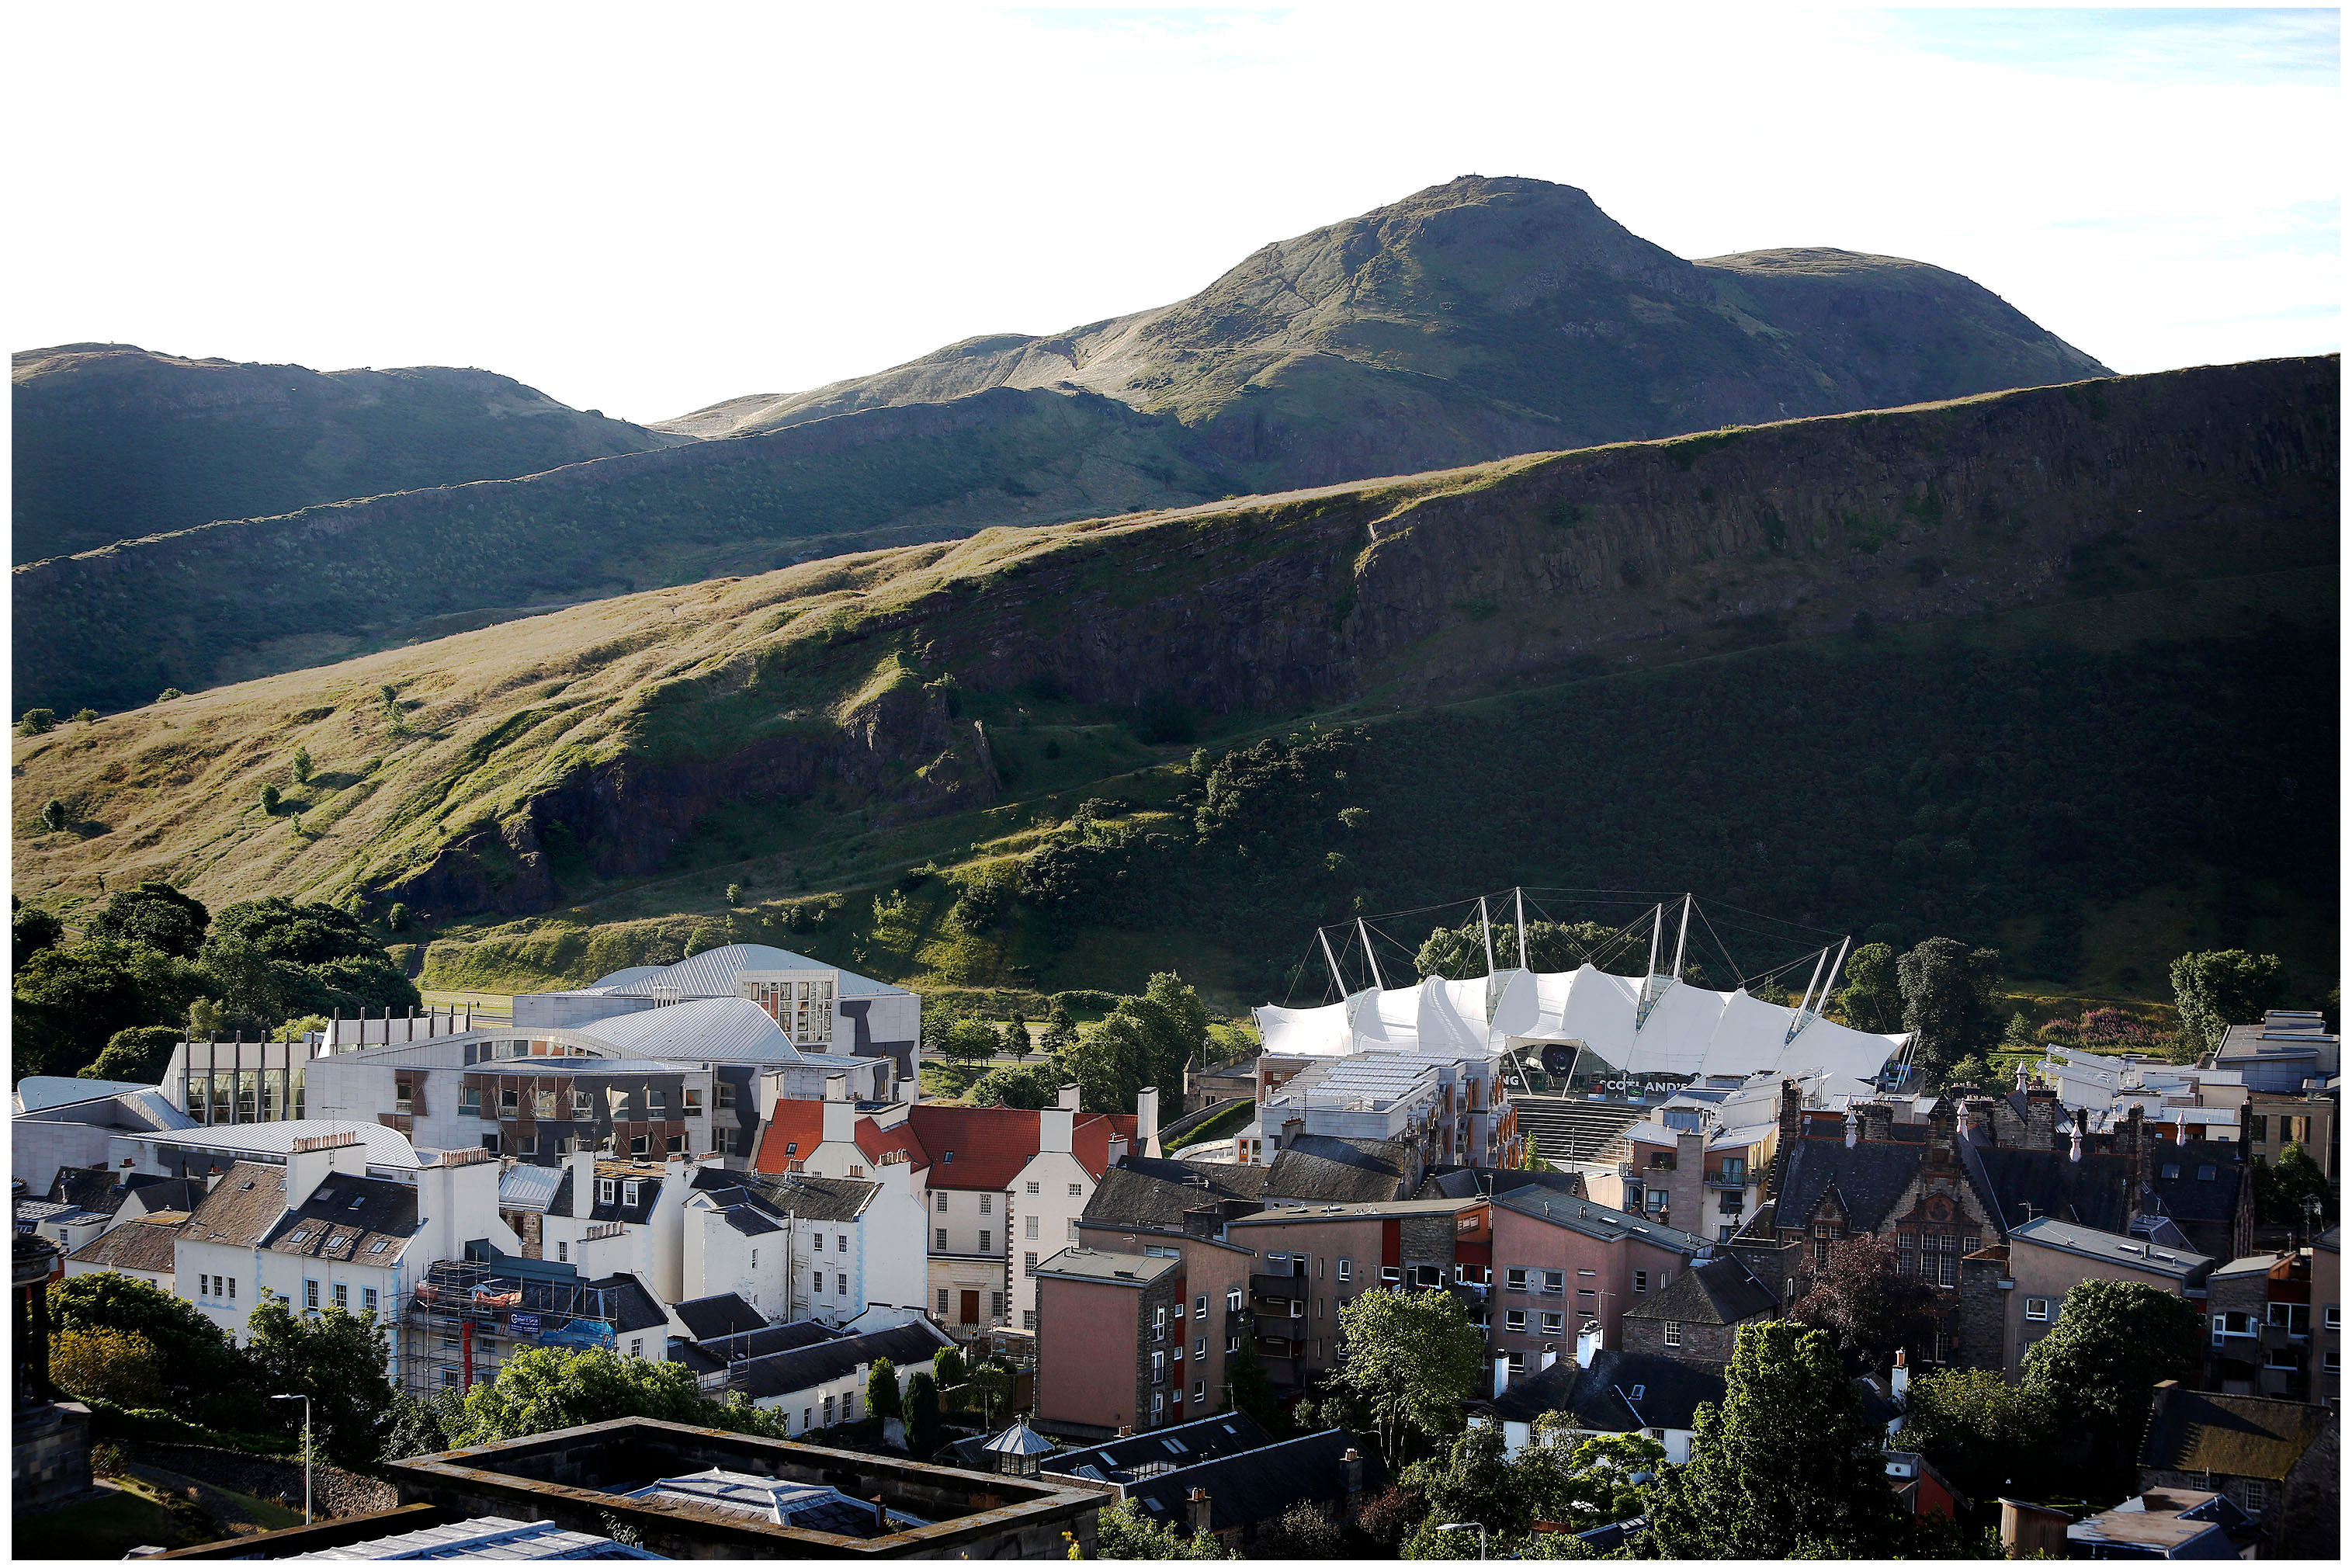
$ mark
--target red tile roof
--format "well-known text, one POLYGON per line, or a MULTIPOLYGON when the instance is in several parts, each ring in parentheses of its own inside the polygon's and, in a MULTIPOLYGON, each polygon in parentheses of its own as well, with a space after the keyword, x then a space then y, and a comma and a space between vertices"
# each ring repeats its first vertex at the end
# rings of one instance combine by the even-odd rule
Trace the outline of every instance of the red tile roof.
POLYGON ((883 1130, 869 1117, 860 1117, 855 1124, 854 1138, 858 1149, 874 1163, 883 1163, 885 1154, 895 1152, 904 1155, 911 1169, 923 1170, 931 1164, 931 1157, 910 1127, 903 1123, 894 1129, 883 1130))
POLYGON ((1141 1154, 1141 1151, 1136 1144, 1137 1118, 1130 1114, 1079 1113, 1073 1130, 1073 1155, 1097 1182, 1101 1180, 1109 1165, 1108 1143, 1114 1136, 1127 1139, 1127 1152, 1141 1154))
POLYGON ((1005 1191, 1038 1151, 1040 1112, 1004 1107, 918 1105, 910 1109, 907 1123, 932 1161, 927 1182, 929 1187, 984 1191, 1005 1191))
POLYGON ((795 1163, 811 1155, 822 1142, 824 1101, 815 1100, 779 1099, 766 1128, 754 1163, 756 1170, 768 1174, 782 1174, 793 1169, 795 1163))

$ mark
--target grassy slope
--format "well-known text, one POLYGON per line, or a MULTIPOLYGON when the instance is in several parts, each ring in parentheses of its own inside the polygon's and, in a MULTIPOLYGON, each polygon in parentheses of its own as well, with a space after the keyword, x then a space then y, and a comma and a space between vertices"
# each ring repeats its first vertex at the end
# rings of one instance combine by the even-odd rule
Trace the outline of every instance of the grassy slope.
MULTIPOLYGON (((1673 533, 1675 482, 1702 492, 1716 462, 1780 463, 1774 444, 1801 439, 1813 454, 1893 431, 1897 447, 1945 446, 1966 418, 2081 401, 2071 392, 1679 443, 1540 458, 1297 498, 1023 531, 635 597, 159 706, 18 744, 18 887, 68 909, 136 874, 168 874, 215 903, 267 890, 330 893, 421 866, 467 827, 499 821, 566 773, 604 758, 711 756, 799 733, 826 735, 890 694, 931 689, 941 668, 979 673, 990 648, 1101 634, 1117 614, 1276 568, 1324 532, 1360 541, 1367 519, 1388 548, 1442 533, 1445 508, 1473 520, 1533 505, 1549 527, 1545 487, 1635 466, 1646 531, 1673 533), (303 808, 307 837, 249 804, 266 779, 303 808), (40 834, 30 814, 55 794, 81 827, 40 834), (296 744, 309 746, 320 777, 296 790, 285 767, 296 744), (373 699, 383 681, 402 688, 399 728, 373 699), (1105 604, 1076 615, 1070 584, 1105 604)), ((962 865, 1024 851, 1055 834, 1079 797, 1116 794, 1140 827, 1181 826, 1185 779, 1160 764, 1187 748, 1140 745, 1117 705, 1003 682, 963 698, 992 731, 1007 787, 988 808, 908 821, 885 788, 840 785, 780 799, 744 795, 705 815, 655 876, 565 876, 567 910, 499 928, 437 929, 427 978, 448 989, 583 978, 682 946, 697 918, 715 931, 727 883, 743 883, 756 909, 729 917, 737 933, 786 942, 896 978, 1034 992, 1131 981, 1171 962, 1237 1000, 1261 991, 1274 934, 1215 921, 1056 925, 1017 905, 1011 931, 979 938, 954 926, 941 879, 914 879, 902 906, 871 904, 911 864, 962 865), (807 900, 832 889, 855 895, 819 924, 807 900)), ((1804 617, 1721 616, 1703 629, 1639 635, 1675 605, 1751 593, 1794 574, 1830 595, 1843 572, 1913 547, 1934 550, 1938 584, 2013 562, 2015 534, 1862 520, 1854 542, 1786 555, 1713 542, 1661 582, 1576 603, 1580 617, 1621 616, 1609 660, 1629 673, 1580 683, 1565 710, 1531 692, 1465 705, 1465 721, 1508 720, 1511 703, 1537 702, 1528 731, 1562 736, 1557 765, 1589 773, 1565 725, 1658 679, 1663 699, 1706 698, 1707 671, 1760 660, 1753 693, 1860 658, 1884 667, 1924 638, 1977 658, 2060 644, 2088 652, 2128 649, 2148 637, 2242 640, 2273 610, 2297 625, 2333 624, 2333 571, 2219 580, 2231 566, 2264 565, 2247 530, 2192 528, 2074 552, 2059 605, 1890 630, 1874 644, 1810 636, 1804 617)), ((1507 686, 1478 649, 1541 628, 1543 603, 1468 605, 1364 667, 1358 701, 1202 714, 1203 736, 1223 742, 1308 721, 1394 714, 1385 669, 1430 684, 1450 668, 1458 691, 1507 686)), ((2144 990, 2171 935, 2116 937, 2093 899, 2080 984, 2144 990)), ((1424 863, 1401 837, 1396 853, 1365 873, 1374 909, 1409 904, 1424 863)), ((2241 928, 2285 899, 2242 864, 2225 868, 2241 928)), ((1819 849, 1792 856, 1786 884, 1750 901, 1826 898, 1801 881, 1819 849)), ((2289 918, 2315 956, 2333 895, 2289 918)), ((1880 821, 1849 856, 1885 856, 1900 828, 1880 821)), ((1637 862, 1582 885, 1662 885, 1637 862)), ((2140 377, 2096 394, 2118 400, 2184 380, 2140 377)), ((1728 868, 1701 861, 1685 884, 1723 892, 1728 868)), ((1541 880, 1540 868, 1496 865, 1479 881, 1541 880)), ((2158 898, 2160 877, 2106 901, 2158 898)), ((1831 597, 1811 628, 1844 624, 1831 597)), ((1567 534, 1606 533, 1599 515, 1567 534)), ((1825 735, 1854 751, 1870 736, 1825 735)))

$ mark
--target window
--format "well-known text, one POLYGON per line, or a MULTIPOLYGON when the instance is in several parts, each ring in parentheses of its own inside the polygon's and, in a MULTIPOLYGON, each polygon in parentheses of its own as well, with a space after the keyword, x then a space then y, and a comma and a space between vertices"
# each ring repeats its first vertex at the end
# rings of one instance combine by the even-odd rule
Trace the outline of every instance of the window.
POLYGON ((520 1090, 513 1089, 501 1089, 499 1095, 500 1115, 502 1119, 514 1119, 519 1114, 520 1090))
POLYGON ((413 1110, 413 1086, 408 1080, 398 1080, 395 1085, 395 1112, 399 1114, 410 1114, 413 1110))
POLYGON ((1154 1308, 1154 1340, 1164 1340, 1166 1336, 1166 1329, 1168 1315, 1167 1309, 1163 1306, 1154 1308))
POLYGON ((2324 1327, 2327 1331, 2336 1332, 2340 1331, 2340 1304, 2330 1303, 2325 1307, 2324 1317, 2324 1327))
POLYGON ((2211 1315, 2213 1341, 2218 1345, 2226 1338, 2254 1337, 2256 1330, 2252 1314, 2241 1311, 2217 1311, 2211 1315))
POLYGON ((1067 1185, 1067 1195, 1074 1197, 1082 1196, 1081 1184, 1070 1182, 1067 1185))
POLYGON ((1515 1375, 1524 1372, 1526 1363, 1525 1352, 1512 1351, 1507 1352, 1507 1372, 1515 1375))
POLYGON ((845 1272, 836 1272, 836 1293, 845 1295, 848 1294, 848 1278, 845 1272))
POLYGON ((483 1149, 487 1152, 497 1154, 500 1149, 500 1139, 497 1133, 484 1134, 480 1142, 483 1149))
POLYGON ((948 1234, 946 1228, 942 1227, 935 1230, 935 1250, 943 1251, 948 1250, 948 1234))
POLYGON ((649 1135, 633 1135, 630 1141, 630 1154, 642 1156, 649 1153, 649 1135))
POLYGON ((1524 1268, 1513 1268, 1506 1269, 1506 1289, 1510 1291, 1523 1293, 1528 1290, 1529 1270, 1524 1268))
POLYGON ((1039 1255, 1034 1252, 1024 1252, 1023 1273, 1026 1275, 1034 1272, 1037 1266, 1039 1255))
POLYGON ((1164 1383, 1166 1376, 1166 1354, 1160 1352, 1153 1352, 1151 1358, 1151 1381, 1155 1384, 1164 1383))
POLYGON ((2267 1369, 2298 1373, 2304 1365, 2300 1352, 2285 1348, 2273 1348, 2266 1352, 2264 1364, 2267 1369))
POLYGON ((682 1154, 685 1151, 685 1140, 683 1134, 668 1136, 667 1140, 667 1152, 671 1154, 682 1154))
POLYGON ((624 1206, 634 1207, 639 1205, 641 1184, 638 1181, 625 1181, 622 1185, 622 1201, 624 1206))
POLYGON ((520 1152, 524 1155, 534 1156, 539 1152, 539 1139, 536 1133, 521 1136, 520 1142, 520 1152))
POLYGON ((1897 1233, 1898 1271, 1904 1274, 1912 1274, 1916 1272, 1917 1264, 1916 1260, 1917 1237, 1908 1230, 1897 1233))
POLYGON ((947 1194, 943 1191, 935 1194, 937 1212, 947 1213, 948 1205, 947 1194))
POLYGON ((1505 1316, 1506 1331, 1516 1333, 1522 1333, 1526 1331, 1528 1313, 1525 1310, 1507 1310, 1505 1316))
POLYGON ((1382 1285, 1395 1286, 1402 1283, 1402 1269, 1398 1267, 1383 1266, 1381 1272, 1382 1285))
POLYGON ((2046 1298, 2029 1298, 2025 1300, 2024 1315, 2026 1321, 2045 1322, 2050 1320, 2050 1300, 2046 1298))
POLYGON ((643 1352, 643 1339, 634 1339, 630 1342, 629 1353, 632 1358, 642 1358, 643 1352))
POLYGON ((557 1245, 558 1262, 569 1262, 568 1253, 569 1246, 568 1242, 559 1241, 557 1245))
POLYGON ((701 1117, 704 1111, 703 1090, 698 1087, 683 1089, 684 1115, 689 1118, 701 1117))
POLYGON ((1542 1278, 1542 1293, 1552 1294, 1559 1294, 1564 1292, 1564 1270, 1544 1270, 1542 1278))
POLYGON ((1023 1321, 1022 1325, 1024 1331, 1034 1331, 1037 1326, 1037 1312, 1034 1310, 1027 1310, 1023 1312, 1023 1321))
POLYGON ((1729 1243, 1738 1233, 1739 1226, 1735 1224, 1726 1224, 1718 1226, 1718 1243, 1729 1243))
POLYGON ((978 1197, 979 1212, 982 1214, 988 1214, 992 1212, 992 1194, 982 1193, 978 1197))
POLYGON ((813 1251, 821 1252, 824 1249, 823 1233, 815 1233, 812 1232, 812 1242, 813 1251))
POLYGON ((378 1310, 378 1290, 373 1288, 364 1288, 362 1294, 362 1310, 371 1314, 378 1310))
POLYGON ((1338 1279, 1343 1283, 1350 1281, 1352 1278, 1352 1259, 1341 1257, 1338 1261, 1338 1279))
POLYGON ((828 1426, 834 1424, 834 1416, 835 1402, 835 1396, 828 1394, 824 1397, 823 1405, 824 1425, 828 1426))
POLYGON ((1651 1188, 1646 1194, 1647 1207, 1654 1214, 1662 1214, 1666 1210, 1669 1194, 1664 1189, 1651 1188))
POLYGON ((2161 1173, 2162 1179, 2177 1179, 2180 1176, 2181 1168, 2179 1163, 2167 1163, 2162 1166, 2161 1173))
POLYGON ((2251 1141, 2256 1142, 2268 1142, 2268 1123, 2269 1118, 2265 1115, 2254 1115, 2250 1118, 2251 1141))
POLYGON ((556 1114, 556 1092, 551 1089, 541 1089, 534 1091, 534 1116, 541 1120, 553 1120, 556 1114))
POLYGON ((1196 1319, 1205 1321, 1208 1315, 1208 1298, 1204 1293, 1195 1296, 1193 1314, 1196 1319))
POLYGON ((576 1088, 572 1090, 572 1116, 574 1121, 593 1120, 593 1104, 590 1090, 576 1088))
POLYGON ((317 1280, 305 1280, 305 1309, 315 1310, 319 1305, 319 1286, 317 1280))
POLYGON ((1644 1269, 1634 1269, 1633 1273, 1633 1289, 1634 1293, 1646 1293, 1648 1287, 1648 1271, 1644 1269))
POLYGON ((1196 1360, 1205 1358, 1208 1353, 1208 1341, 1205 1336, 1196 1337, 1194 1343, 1194 1353, 1196 1360))
POLYGON ((814 1293, 824 1293, 824 1272, 820 1269, 813 1272, 813 1288, 814 1293))
POLYGON ((1563 1314, 1559 1312, 1542 1312, 1540 1316, 1540 1333, 1546 1337, 1558 1337, 1563 1332, 1563 1314))
POLYGON ((716 1108, 723 1112, 737 1109, 737 1087, 731 1082, 722 1081, 716 1085, 716 1108))
POLYGON ((1033 1240, 1039 1239, 1039 1216, 1033 1215, 1024 1217, 1024 1239, 1033 1240))
POLYGON ((461 1086, 458 1110, 460 1115, 479 1117, 481 1109, 481 1088, 477 1085, 461 1086))
POLYGON ((1236 1289, 1229 1291, 1227 1295, 1227 1310, 1233 1312, 1239 1312, 1243 1308, 1243 1290, 1236 1289))
POLYGON ((337 1283, 332 1286, 332 1301, 335 1306, 347 1310, 349 1306, 349 1286, 343 1283, 337 1283))
POLYGON ((2243 1504, 2248 1513, 2258 1515, 2268 1504, 2268 1484, 2266 1480, 2256 1479, 2248 1479, 2242 1483, 2243 1488, 2243 1504))
POLYGON ((1193 1385, 1193 1396, 1196 1402, 1205 1398, 1205 1379, 1196 1379, 1193 1385))
POLYGON ((1681 1332, 1682 1325, 1679 1321, 1668 1321, 1663 1324, 1663 1343, 1669 1348, 1679 1348, 1682 1342, 1681 1332))
POLYGON ((2327 1351, 2323 1353, 2323 1371, 2329 1375, 2337 1375, 2340 1372, 2340 1352, 2336 1351, 2327 1351))
POLYGON ((2309 1331, 2309 1310, 2307 1304, 2273 1301, 2268 1304, 2267 1321, 2271 1326, 2285 1328, 2292 1338, 2300 1339, 2307 1338, 2309 1331))
POLYGON ((937 1310, 940 1316, 943 1318, 949 1313, 950 1290, 943 1288, 937 1291, 937 1310))
POLYGON ((458 1369, 446 1368, 441 1371, 441 1383, 444 1387, 456 1388, 460 1381, 458 1369))
POLYGON ((978 1232, 978 1251, 984 1253, 991 1250, 991 1231, 983 1229, 978 1232))
POLYGON ((667 1099, 666 1090, 649 1089, 645 1092, 649 1119, 666 1119, 667 1114, 667 1099))

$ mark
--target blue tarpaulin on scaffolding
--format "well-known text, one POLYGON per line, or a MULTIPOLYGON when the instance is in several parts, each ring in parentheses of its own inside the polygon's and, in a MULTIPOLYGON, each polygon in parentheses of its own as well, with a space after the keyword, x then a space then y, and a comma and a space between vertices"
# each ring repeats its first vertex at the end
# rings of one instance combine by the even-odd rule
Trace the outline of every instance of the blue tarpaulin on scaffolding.
POLYGON ((539 1342, 544 1346, 610 1347, 615 1339, 610 1323, 592 1319, 576 1319, 562 1326, 539 1335, 539 1342))

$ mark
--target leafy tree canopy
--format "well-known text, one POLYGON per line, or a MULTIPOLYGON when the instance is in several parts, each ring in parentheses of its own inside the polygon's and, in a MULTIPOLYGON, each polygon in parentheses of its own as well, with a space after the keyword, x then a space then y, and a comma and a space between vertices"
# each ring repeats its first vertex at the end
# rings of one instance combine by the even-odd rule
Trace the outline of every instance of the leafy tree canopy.
MULTIPOLYGON (((1491 919, 1489 922, 1496 969, 1527 968, 1548 973, 1572 971, 1589 961, 1611 933, 1609 929, 1593 922, 1528 921, 1528 963, 1519 962, 1517 924, 1514 919, 1491 919)), ((1486 934, 1475 921, 1456 928, 1434 928, 1416 953, 1414 964, 1417 974, 1465 981, 1487 974, 1486 934)), ((1632 964, 1646 961, 1646 946, 1638 952, 1629 946, 1604 967, 1613 972, 1638 973, 1632 964)))
POLYGON ((1991 991, 2000 975, 2000 954, 1990 948, 1971 949, 1950 938, 1938 937, 1927 940, 1897 960, 1897 975, 1904 1001, 1903 1026, 1918 1034, 1918 1058, 1935 1071, 1965 1056, 1983 1054, 1996 1044, 2000 1034, 1991 1004, 1991 991))
POLYGON ((2046 1397, 2057 1420, 2093 1436, 2093 1464, 2102 1484, 2124 1482, 2132 1458, 2126 1450, 2144 1430, 2155 1384, 2187 1374, 2199 1354, 2200 1319, 2190 1302, 2152 1286, 2105 1279, 2085 1279, 2071 1287, 2062 1301, 2059 1321, 2024 1354, 2023 1384, 2046 1397))
POLYGON ((245 1360, 220 1330, 192 1302, 132 1276, 107 1271, 68 1276, 48 1286, 48 1309, 59 1333, 105 1330, 141 1337, 162 1352, 166 1411, 208 1426, 242 1426, 259 1415, 249 1391, 245 1360))
POLYGON ((142 944, 102 938, 37 951, 16 973, 14 995, 20 1022, 30 1021, 47 1046, 38 1065, 19 1061, 25 1070, 72 1075, 92 1061, 112 1037, 125 1029, 176 1023, 203 988, 203 977, 191 964, 142 944))
POLYGON ((1366 1291, 1343 1306, 1339 1315, 1345 1348, 1338 1380, 1362 1404, 1391 1468, 1397 1468, 1410 1438, 1441 1439, 1461 1429, 1463 1402, 1475 1394, 1486 1358, 1484 1340, 1458 1299, 1447 1291, 1366 1291))
POLYGON ((62 939, 64 927, 56 915, 38 907, 25 905, 12 895, 12 969, 21 969, 32 953, 56 946, 62 939))
POLYGON ((868 1417, 899 1417, 902 1413, 901 1393, 895 1364, 887 1358, 877 1359, 869 1370, 866 1405, 868 1417))
POLYGON ((50 1376, 58 1389, 75 1399, 101 1399, 129 1410, 163 1409, 167 1392, 163 1354, 145 1335, 106 1328, 69 1330, 56 1336, 50 1350, 50 1376))
POLYGON ((158 1025, 121 1030, 108 1041, 92 1064, 80 1069, 79 1077, 126 1083, 159 1083, 172 1053, 185 1033, 179 1027, 158 1025))
POLYGON ((210 913, 201 902, 164 881, 148 880, 112 894, 103 910, 89 921, 85 935, 142 944, 174 957, 192 958, 199 952, 211 921, 210 913))
MULTIPOLYGON (((385 1372, 390 1350, 385 1329, 372 1313, 358 1316, 332 1304, 318 1314, 293 1312, 285 1300, 272 1296, 257 1305, 248 1316, 248 1339, 245 1352, 257 1392, 263 1394, 299 1394, 310 1395, 314 1443, 337 1462, 347 1466, 373 1465, 381 1451, 381 1426, 394 1403, 394 1391, 385 1372)), ((298 1431, 302 1407, 290 1400, 274 1406, 286 1426, 298 1431)))
POLYGON ((1850 1026, 1871 1033, 1895 1033, 1903 1029, 1903 1000, 1894 948, 1884 942, 1870 942, 1855 948, 1847 960, 1844 972, 1847 984, 1839 994, 1840 1013, 1850 1026))
POLYGON ((2183 1035, 2200 1053, 2217 1049, 2228 1025, 2259 1023, 2266 1010, 2277 1005, 2284 988, 2284 965, 2277 955, 2259 955, 2241 950, 2190 952, 2174 961, 2170 972, 2183 1035))
POLYGON ((2272 1163, 2256 1163, 2252 1168, 2259 1224, 2301 1227, 2310 1223, 2305 1203, 2316 1198, 2322 1220, 2332 1218, 2336 1211, 2335 1193, 2317 1163, 2297 1143, 2287 1143, 2272 1163))
POLYGON ((1160 1561, 1236 1559, 1240 1554, 1226 1550, 1213 1534, 1180 1534, 1174 1525, 1156 1522, 1134 1501, 1120 1501, 1102 1510, 1097 1519, 1096 1557, 1105 1560, 1160 1561))
POLYGON ((1997 1371, 1975 1369, 1937 1373, 1913 1381, 1906 1402, 1903 1441, 1922 1453, 1970 1500, 1988 1500, 2031 1483, 2039 1471, 2040 1451, 2052 1434, 2052 1415, 2047 1393, 2036 1386, 2011 1384, 1997 1371))
POLYGON ((1662 1472, 1650 1510, 1652 1546, 1665 1557, 1784 1559, 1803 1555, 1888 1557, 1903 1543, 1904 1516, 1885 1475, 1879 1430, 1868 1418, 1827 1333, 1782 1321, 1741 1326, 1721 1406, 1700 1405, 1689 1462, 1662 1472))
POLYGON ((1887 1372, 1898 1349, 1916 1352, 1931 1338, 1936 1291, 1916 1276, 1900 1272, 1896 1247, 1890 1238, 1864 1233, 1842 1240, 1813 1275, 1811 1287, 1790 1314, 1795 1321, 1830 1332, 1832 1343, 1862 1371, 1887 1372))

